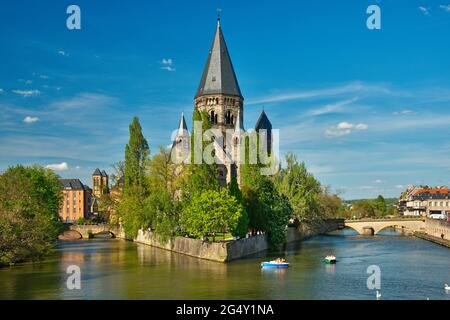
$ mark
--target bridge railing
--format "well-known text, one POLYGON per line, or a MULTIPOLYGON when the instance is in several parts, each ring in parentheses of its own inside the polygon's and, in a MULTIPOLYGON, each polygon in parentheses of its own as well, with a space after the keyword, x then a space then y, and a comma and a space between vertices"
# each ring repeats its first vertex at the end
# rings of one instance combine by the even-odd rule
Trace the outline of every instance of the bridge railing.
POLYGON ((402 217, 388 218, 382 217, 384 218, 372 218, 352 219, 346 219, 345 222, 382 222, 387 221, 385 222, 392 221, 424 221, 427 219, 424 217, 402 217))

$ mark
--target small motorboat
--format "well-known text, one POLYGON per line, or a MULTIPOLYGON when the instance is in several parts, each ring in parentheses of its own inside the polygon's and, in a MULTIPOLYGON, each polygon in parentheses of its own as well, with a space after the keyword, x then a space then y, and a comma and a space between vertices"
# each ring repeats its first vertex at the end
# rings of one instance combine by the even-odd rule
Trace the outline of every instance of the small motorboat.
POLYGON ((444 288, 446 291, 450 291, 450 286, 447 284, 445 284, 444 288))
POLYGON ((289 267, 289 263, 288 263, 283 259, 277 259, 267 262, 263 262, 261 263, 261 267, 265 267, 280 268, 285 268, 289 267))
POLYGON ((335 264, 336 262, 336 257, 332 255, 329 255, 325 257, 324 262, 327 264, 335 264))

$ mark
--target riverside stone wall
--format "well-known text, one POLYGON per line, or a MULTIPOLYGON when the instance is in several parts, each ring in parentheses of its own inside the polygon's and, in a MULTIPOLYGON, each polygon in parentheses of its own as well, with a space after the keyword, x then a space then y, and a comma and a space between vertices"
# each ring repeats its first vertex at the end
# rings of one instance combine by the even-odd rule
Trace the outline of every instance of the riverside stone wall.
POLYGON ((428 217, 425 222, 425 230, 426 234, 427 234, 434 237, 442 239, 442 234, 444 240, 450 240, 450 222, 441 220, 429 219, 428 217))
MULTIPOLYGON (((201 240, 182 237, 178 237, 165 242, 160 240, 155 234, 150 231, 146 231, 140 230, 137 237, 133 241, 163 249, 195 257, 220 262, 227 262, 265 251, 269 249, 269 244, 265 235, 260 235, 235 241, 216 243, 205 242, 201 240)), ((335 230, 344 222, 341 220, 328 220, 318 223, 311 224, 303 223, 297 228, 289 227, 287 233, 287 242, 299 241, 312 236, 335 230)), ((117 237, 125 239, 123 231, 118 233, 117 237)))

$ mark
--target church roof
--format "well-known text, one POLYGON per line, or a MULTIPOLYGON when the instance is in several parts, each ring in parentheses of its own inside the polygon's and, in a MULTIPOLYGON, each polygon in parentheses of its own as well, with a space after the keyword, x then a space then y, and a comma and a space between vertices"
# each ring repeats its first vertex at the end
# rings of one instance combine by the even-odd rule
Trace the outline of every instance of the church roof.
POLYGON ((225 41, 220 24, 220 18, 218 21, 216 33, 212 44, 204 70, 197 92, 196 97, 209 94, 224 94, 242 97, 242 96, 233 66, 225 41))
POLYGON ((105 170, 101 171, 102 178, 103 177, 107 177, 108 176, 105 170))
POLYGON ((102 176, 102 175, 101 171, 97 168, 92 175, 93 176, 102 176))
POLYGON ((264 110, 261 113, 259 118, 256 124, 255 129, 257 131, 261 129, 270 130, 272 129, 272 125, 266 114, 264 110))
POLYGON ((181 135, 184 131, 184 130, 188 131, 187 125, 185 120, 184 113, 182 113, 179 126, 178 130, 179 129, 178 133, 180 134, 181 132, 181 135))

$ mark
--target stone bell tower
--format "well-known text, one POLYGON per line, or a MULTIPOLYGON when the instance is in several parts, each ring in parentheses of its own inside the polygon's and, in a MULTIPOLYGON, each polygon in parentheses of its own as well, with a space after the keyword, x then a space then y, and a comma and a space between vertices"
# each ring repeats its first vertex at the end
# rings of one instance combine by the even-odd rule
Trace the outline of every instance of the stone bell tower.
MULTIPOLYGON (((222 31, 219 16, 216 31, 199 86, 194 100, 195 106, 199 111, 207 111, 213 128, 222 130, 224 150, 229 145, 231 146, 232 141, 227 141, 226 136, 226 130, 234 130, 236 126, 242 128, 244 114, 243 109, 244 99, 242 95, 225 41, 222 31)), ((233 170, 232 165, 227 165, 224 161, 224 165, 219 165, 219 181, 221 185, 225 185, 230 182, 232 177, 237 175, 236 170, 233 170)))

